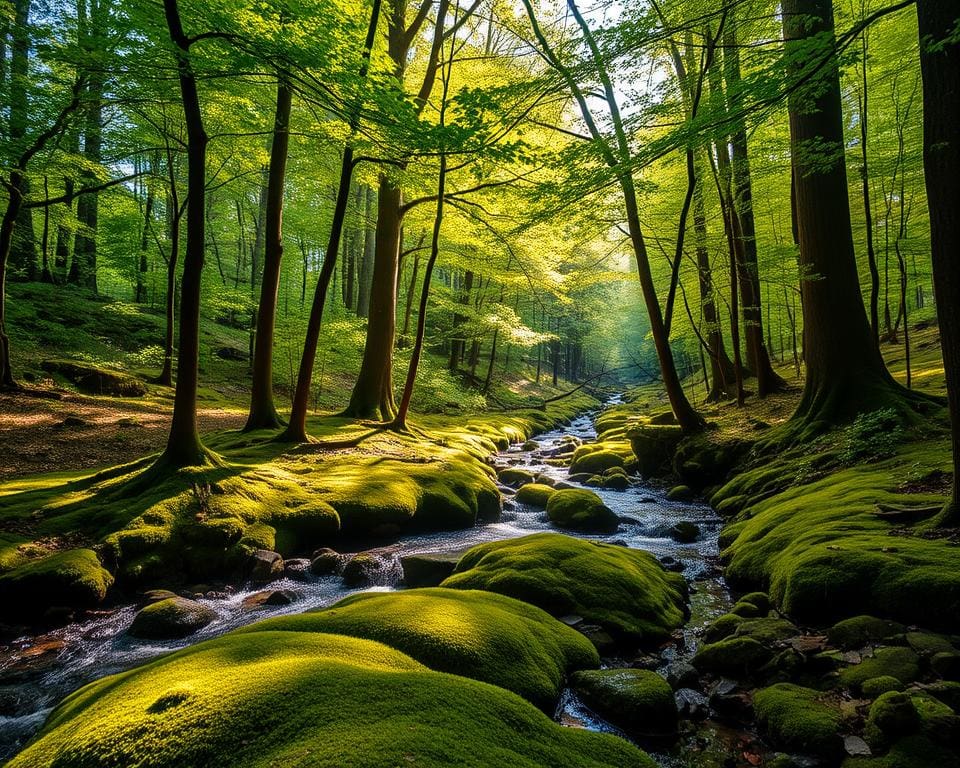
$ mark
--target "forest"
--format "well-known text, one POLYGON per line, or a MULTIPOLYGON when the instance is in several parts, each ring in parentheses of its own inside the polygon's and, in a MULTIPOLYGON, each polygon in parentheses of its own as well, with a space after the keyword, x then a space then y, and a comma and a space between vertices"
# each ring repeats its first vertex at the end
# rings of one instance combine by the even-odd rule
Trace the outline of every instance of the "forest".
POLYGON ((947 0, 65 0, 0 0, 0 759, 12 768, 205 768, 459 766, 586 768, 938 768, 960 764, 960 1, 947 0))

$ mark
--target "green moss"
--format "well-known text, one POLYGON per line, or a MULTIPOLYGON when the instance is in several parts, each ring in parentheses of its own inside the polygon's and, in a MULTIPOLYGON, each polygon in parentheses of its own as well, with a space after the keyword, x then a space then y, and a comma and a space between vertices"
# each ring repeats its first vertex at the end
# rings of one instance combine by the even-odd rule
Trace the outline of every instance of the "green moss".
POLYGON ((692 500, 694 495, 693 491, 687 485, 678 485, 670 489, 666 495, 666 500, 673 501, 688 502, 692 500))
POLYGON ((852 665, 841 671, 840 682, 844 685, 859 691, 861 686, 868 679, 883 676, 890 676, 905 684, 912 682, 918 678, 920 673, 919 660, 915 652, 908 648, 896 647, 878 648, 871 657, 866 657, 858 664, 852 665))
POLYGON ((924 657, 929 657, 939 653, 955 653, 956 649, 949 639, 944 635, 926 632, 917 631, 906 633, 905 639, 910 647, 920 655, 924 657))
POLYGON ((517 468, 508 468, 501 470, 498 474, 498 478, 501 483, 508 486, 519 487, 526 484, 534 483, 536 476, 534 472, 528 470, 517 468))
POLYGON ((879 749, 919 730, 921 723, 920 716, 909 694, 896 691, 889 691, 880 695, 871 705, 865 728, 865 737, 874 749, 879 749))
POLYGON ((578 695, 585 704, 606 720, 633 733, 660 733, 672 731, 676 728, 678 716, 673 691, 664 678, 652 671, 628 668, 577 672, 571 682, 578 695))
POLYGON ((431 671, 399 652, 374 641, 310 632, 250 631, 230 634, 166 656, 131 671, 99 680, 67 698, 51 715, 39 737, 11 763, 11 768, 42 768, 53 765, 80 768, 120 768, 133 765, 265 768, 280 765, 420 766, 479 765, 600 767, 627 766, 654 768, 651 759, 626 742, 610 736, 562 728, 518 696, 485 683, 431 671))
POLYGON ((598 666, 599 659, 593 646, 584 636, 535 607, 517 600, 488 592, 433 588, 410 590, 386 594, 365 594, 352 596, 323 611, 273 619, 254 626, 253 631, 279 630, 333 633, 380 641, 405 653, 434 670, 453 673, 492 683, 516 692, 543 708, 554 706, 568 671, 598 666))
POLYGON ((65 606, 73 608, 91 608, 103 601, 113 581, 113 577, 101 564, 95 552, 89 549, 74 549, 48 555, 25 563, 0 576, 0 600, 7 615, 34 617, 40 615, 49 606, 65 606))
POLYGON ((216 614, 212 609, 192 600, 174 596, 150 604, 143 608, 136 616, 128 631, 134 637, 157 640, 182 638, 191 635, 208 624, 216 618, 216 614))
POLYGON ((598 624, 616 637, 634 641, 655 641, 667 637, 684 619, 686 585, 682 576, 666 572, 653 556, 645 552, 612 545, 589 542, 558 534, 542 533, 515 539, 481 544, 468 551, 460 561, 453 576, 443 582, 442 586, 463 589, 482 589, 507 595, 537 605, 555 616, 580 615, 589 623, 598 624))
POLYGON ((868 698, 875 698, 884 693, 892 691, 899 691, 903 690, 904 684, 895 677, 886 675, 876 677, 867 679, 861 685, 861 691, 864 696, 868 698))
POLYGON ((765 645, 772 645, 800 634, 799 629, 790 622, 784 619, 771 617, 744 619, 737 625, 734 632, 734 637, 749 637, 765 645))
POLYGON ((570 470, 571 474, 580 473, 601 474, 612 467, 623 467, 625 460, 623 456, 613 451, 595 447, 595 444, 582 446, 577 448, 573 455, 570 470))
POLYGON ((555 489, 548 485, 537 483, 529 483, 520 487, 517 492, 516 497, 517 501, 533 506, 541 508, 545 508, 551 495, 555 493, 555 489))
POLYGON ((583 489, 562 489, 551 494, 546 506, 546 511, 551 522, 558 527, 581 531, 611 532, 616 530, 619 525, 619 520, 615 513, 606 506, 597 494, 583 489))
POLYGON ((828 639, 832 644, 845 650, 849 650, 861 648, 871 643, 883 640, 904 632, 904 626, 897 623, 871 616, 860 615, 838 622, 828 630, 828 639))
POLYGON ((789 751, 817 755, 828 759, 838 757, 842 748, 839 736, 840 716, 835 708, 823 703, 823 694, 813 690, 786 683, 780 683, 758 691, 754 697, 754 709, 758 724, 776 747, 789 751))
POLYGON ((737 626, 745 620, 743 617, 731 613, 727 613, 720 616, 711 623, 706 629, 704 635, 704 639, 706 643, 713 643, 724 638, 731 636, 735 631, 737 626))
POLYGON ((945 747, 934 742, 922 735, 914 735, 902 739, 892 746, 886 754, 875 758, 849 758, 843 762, 843 768, 938 768, 942 766, 957 765, 958 755, 945 747))
POLYGON ((774 651, 768 646, 750 637, 745 636, 739 637, 730 637, 702 646, 691 660, 693 665, 700 671, 740 678, 752 676, 774 658, 774 651))

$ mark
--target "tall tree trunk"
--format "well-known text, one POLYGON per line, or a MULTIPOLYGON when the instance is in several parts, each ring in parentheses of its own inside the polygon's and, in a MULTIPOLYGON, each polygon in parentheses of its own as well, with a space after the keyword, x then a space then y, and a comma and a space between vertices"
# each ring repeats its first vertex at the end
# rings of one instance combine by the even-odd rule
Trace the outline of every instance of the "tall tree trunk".
POLYGON ((263 275, 260 292, 252 367, 252 383, 250 409, 244 431, 265 428, 279 428, 283 423, 276 409, 273 397, 273 357, 275 322, 283 250, 282 225, 285 174, 288 154, 292 92, 287 81, 282 76, 278 83, 274 127, 269 166, 264 227, 265 239, 263 275))
POLYGON ((829 57, 812 89, 805 87, 790 94, 789 111, 797 225, 800 249, 801 289, 804 318, 804 349, 807 373, 802 400, 792 420, 802 436, 851 419, 861 413, 896 403, 901 390, 889 374, 873 339, 860 290, 852 233, 845 162, 842 111, 838 65, 833 51, 833 9, 831 0, 783 0, 784 41, 790 55, 788 72, 791 82, 809 76, 811 67, 817 66, 825 55, 829 57), (804 159, 811 147, 819 148, 814 163, 804 159), (832 152, 834 162, 825 164, 822 152, 832 152))
POLYGON ((737 250, 740 260, 737 266, 742 301, 748 366, 757 378, 758 397, 762 397, 785 386, 785 382, 773 370, 764 338, 756 231, 753 208, 752 187, 745 122, 742 113, 743 107, 741 74, 736 28, 732 20, 727 25, 724 35, 724 73, 731 110, 732 124, 731 138, 733 203, 741 242, 737 250))
POLYGON ((147 300, 147 294, 145 280, 149 267, 147 256, 149 245, 149 238, 152 222, 154 199, 154 191, 148 176, 146 184, 146 197, 144 207, 144 220, 137 265, 134 302, 144 304, 147 300))
POLYGON ((858 97, 860 135, 862 196, 865 219, 867 255, 871 281, 870 296, 870 323, 875 342, 879 347, 879 298, 880 278, 873 236, 873 215, 870 191, 868 152, 868 123, 869 111, 867 67, 868 44, 867 39, 868 30, 861 32, 861 79, 858 97))
MULTIPOLYGON (((463 331, 463 325, 466 321, 466 317, 456 312, 453 317, 453 326, 451 340, 451 348, 448 367, 452 371, 456 372, 463 358, 466 345, 466 341, 463 331)), ((458 303, 463 306, 469 306, 473 285, 474 273, 470 270, 466 270, 463 276, 458 298, 458 303)))
POLYGON ((937 522, 946 526, 960 526, 960 257, 960 139, 960 45, 953 33, 960 12, 956 4, 934 0, 918 0, 921 72, 923 80, 924 124, 924 168, 930 219, 933 277, 950 415, 952 423, 953 487, 950 501, 937 522))
MULTIPOLYGON (((31 0, 13 0, 13 23, 10 68, 9 99, 9 136, 11 144, 19 152, 29 124, 28 105, 30 23, 31 0)), ((36 280, 38 259, 35 234, 31 209, 18 204, 16 225, 11 231, 11 240, 8 267, 19 279, 36 280)), ((30 194, 30 184, 26 174, 18 174, 18 195, 22 201, 30 194)))
MULTIPOLYGON (((277 440, 303 442, 307 441, 306 418, 314 366, 322 323, 323 312, 330 283, 336 267, 336 256, 339 248, 349 196, 353 169, 353 148, 347 143, 344 148, 335 205, 327 247, 312 303, 289 421, 287 427, 277 440)), ((360 73, 361 79, 365 77, 370 55, 375 39, 381 4, 381 0, 374 0, 363 51, 363 62, 360 73)), ((351 122, 351 128, 356 128, 362 104, 357 104, 351 122)))
POLYGON ((171 426, 167 444, 159 462, 176 467, 203 465, 209 457, 200 440, 197 421, 197 400, 199 361, 199 330, 202 274, 205 248, 205 224, 206 150, 208 138, 204 128, 196 82, 189 60, 190 39, 184 33, 179 15, 178 0, 164 0, 165 15, 170 37, 176 48, 177 64, 187 135, 188 185, 186 250, 183 271, 176 388, 171 426))
POLYGON ((363 249, 361 266, 359 271, 357 299, 357 316, 365 318, 369 316, 371 287, 375 254, 375 246, 376 224, 375 220, 376 200, 376 194, 372 187, 366 186, 365 190, 364 203, 364 213, 362 225, 363 233, 363 249))

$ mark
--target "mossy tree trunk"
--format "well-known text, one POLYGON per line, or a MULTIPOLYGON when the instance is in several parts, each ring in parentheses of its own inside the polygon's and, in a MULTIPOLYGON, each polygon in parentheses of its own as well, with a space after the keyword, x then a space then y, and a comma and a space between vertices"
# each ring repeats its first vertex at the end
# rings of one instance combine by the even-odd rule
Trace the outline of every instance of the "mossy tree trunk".
POLYGON ((924 168, 930 219, 933 276, 950 415, 952 423, 953 485, 951 500, 938 522, 943 525, 960 526, 960 217, 960 79, 960 44, 951 35, 960 16, 960 7, 955 3, 938 0, 918 0, 921 69, 923 81, 924 121, 924 168))
MULTIPOLYGON (((13 17, 8 95, 9 105, 9 138, 11 146, 16 147, 25 139, 29 125, 27 86, 29 82, 29 54, 30 46, 29 23, 31 8, 31 0, 15 0, 12 5, 13 17)), ((36 240, 31 210, 18 203, 15 224, 10 233, 11 241, 9 246, 8 267, 21 279, 35 280, 37 273, 37 257, 36 240)), ((15 193, 22 202, 29 194, 30 188, 29 179, 25 173, 19 173, 16 180, 17 188, 15 193)))
POLYGON ((274 126, 268 176, 264 233, 265 238, 263 275, 256 319, 255 347, 252 363, 252 384, 250 410, 244 431, 265 428, 273 429, 282 426, 283 422, 276 409, 273 397, 273 353, 275 322, 283 248, 282 235, 282 224, 284 185, 289 143, 289 125, 293 92, 283 76, 278 82, 274 126))

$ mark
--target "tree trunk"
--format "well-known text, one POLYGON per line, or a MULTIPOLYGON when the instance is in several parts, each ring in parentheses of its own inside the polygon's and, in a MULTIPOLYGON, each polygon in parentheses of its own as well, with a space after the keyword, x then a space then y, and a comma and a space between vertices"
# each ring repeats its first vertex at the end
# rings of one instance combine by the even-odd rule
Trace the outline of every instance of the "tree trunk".
POLYGON ((934 0, 918 0, 921 69, 923 81, 924 121, 924 167, 930 216, 933 276, 950 415, 952 423, 953 489, 950 501, 937 522, 946 526, 960 526, 960 258, 960 221, 957 216, 960 209, 960 45, 951 34, 960 15, 956 4, 934 0))
POLYGON ((154 191, 148 180, 146 187, 146 197, 144 207, 144 220, 137 265, 134 302, 139 303, 146 303, 147 297, 145 278, 149 268, 147 256, 149 245, 149 238, 152 221, 154 201, 154 191))
POLYGON ((831 0, 783 0, 784 40, 790 57, 788 74, 792 82, 806 76, 824 54, 830 57, 815 83, 815 89, 803 88, 790 94, 789 110, 797 226, 800 249, 801 290, 804 318, 804 349, 807 373, 802 400, 792 419, 802 438, 875 409, 896 404, 901 390, 886 369, 871 333, 860 289, 852 234, 846 170, 839 75, 835 53, 824 53, 824 45, 833 43, 833 9, 831 0), (804 155, 813 145, 819 149, 815 163, 804 163, 804 155), (834 153, 833 164, 824 163, 823 151, 834 153))
MULTIPOLYGON (((11 144, 19 152, 19 144, 24 139, 29 123, 27 89, 29 81, 29 23, 31 0, 13 0, 13 24, 10 67, 9 100, 9 136, 11 144)), ((36 247, 36 240, 31 210, 18 203, 16 223, 12 229, 8 267, 13 274, 21 279, 36 280, 38 257, 36 247)), ((18 192, 21 202, 30 194, 30 184, 26 174, 18 174, 18 192)))
POLYGON ((861 34, 861 82, 858 97, 860 135, 862 196, 865 218, 867 256, 871 281, 870 296, 870 325, 875 342, 879 347, 879 296, 880 278, 873 237, 873 217, 869 181, 868 146, 868 105, 867 53, 868 49, 866 29, 861 34))
POLYGON ((252 384, 250 410, 244 431, 266 428, 273 429, 282 426, 283 422, 276 410, 273 397, 273 355, 275 323, 283 248, 282 223, 285 175, 288 153, 292 92, 286 80, 282 76, 278 83, 274 127, 269 165, 264 228, 264 261, 259 303, 256 313, 256 328, 254 354, 252 360, 252 384))
POLYGON ((357 316, 365 318, 369 316, 371 287, 375 254, 375 240, 376 226, 375 222, 376 194, 372 187, 365 187, 364 215, 362 224, 363 238, 363 252, 361 266, 359 271, 357 301, 357 316))

